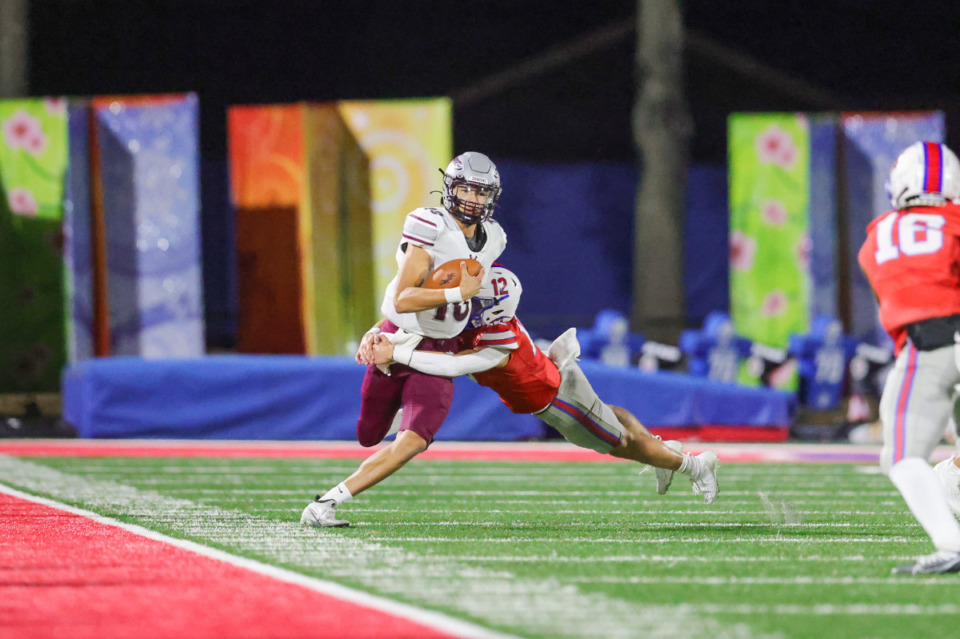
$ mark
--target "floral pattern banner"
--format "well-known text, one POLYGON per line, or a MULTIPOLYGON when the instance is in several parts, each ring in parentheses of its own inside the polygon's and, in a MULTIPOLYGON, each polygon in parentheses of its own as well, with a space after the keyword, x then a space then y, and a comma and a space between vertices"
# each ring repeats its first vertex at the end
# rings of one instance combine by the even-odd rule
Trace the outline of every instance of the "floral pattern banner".
POLYGON ((67 103, 65 99, 42 99, 0 101, 0 161, 2 184, 7 207, 14 215, 29 218, 63 219, 63 180, 67 162, 67 103))
POLYGON ((809 234, 810 128, 808 118, 801 114, 734 114, 729 121, 730 251, 730 297, 731 313, 737 333, 759 343, 780 348, 787 347, 790 335, 807 333, 809 325, 811 239, 809 234))
POLYGON ((62 246, 63 190, 67 159, 67 103, 64 98, 0 100, 0 309, 0 392, 51 392, 59 389, 59 374, 65 359, 65 330, 62 246))

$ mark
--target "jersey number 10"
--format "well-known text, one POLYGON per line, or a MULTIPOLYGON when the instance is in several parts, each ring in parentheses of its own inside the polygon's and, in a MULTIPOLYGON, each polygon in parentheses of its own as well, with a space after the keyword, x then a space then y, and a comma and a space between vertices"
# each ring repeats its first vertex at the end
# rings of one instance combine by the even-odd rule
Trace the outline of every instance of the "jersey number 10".
POLYGON ((913 256, 931 254, 940 250, 944 244, 944 236, 942 230, 946 221, 944 217, 937 214, 911 213, 901 216, 896 212, 891 212, 878 222, 876 228, 877 249, 874 256, 877 265, 898 258, 902 255, 913 256), (894 240, 894 226, 898 229, 894 240))

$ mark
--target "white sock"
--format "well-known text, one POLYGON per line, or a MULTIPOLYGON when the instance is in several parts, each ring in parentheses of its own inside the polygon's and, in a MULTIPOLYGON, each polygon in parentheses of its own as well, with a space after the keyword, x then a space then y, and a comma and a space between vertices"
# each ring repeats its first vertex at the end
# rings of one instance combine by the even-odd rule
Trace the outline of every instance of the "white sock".
POLYGON ((690 476, 699 468, 699 460, 694 456, 688 453, 683 453, 682 455, 683 459, 680 467, 677 472, 690 476))
POLYGON ((335 487, 331 489, 321 497, 321 500, 334 500, 336 507, 349 500, 353 497, 349 490, 345 485, 346 484, 342 482, 335 487))
POLYGON ((906 458, 893 465, 889 473, 890 478, 903 497, 911 512, 930 537, 937 550, 960 552, 960 525, 947 504, 940 481, 929 464, 925 460, 918 458, 906 458))

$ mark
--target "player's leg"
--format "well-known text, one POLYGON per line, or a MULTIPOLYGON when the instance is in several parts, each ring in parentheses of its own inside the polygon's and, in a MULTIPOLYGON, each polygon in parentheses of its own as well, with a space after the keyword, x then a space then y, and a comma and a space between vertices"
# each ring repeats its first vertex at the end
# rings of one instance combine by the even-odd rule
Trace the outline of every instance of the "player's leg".
POLYGON ((301 523, 319 527, 343 527, 349 525, 347 521, 336 518, 335 509, 343 503, 380 482, 396 472, 417 455, 427 449, 427 442, 414 432, 408 430, 399 433, 394 441, 366 458, 352 475, 323 495, 318 495, 314 501, 306 507, 301 517, 301 523))
POLYGON ((357 423, 357 437, 360 444, 365 447, 373 446, 381 442, 387 434, 395 416, 401 406, 405 377, 396 375, 386 375, 374 365, 368 365, 361 388, 361 407, 357 423))
POLYGON ((447 418, 454 394, 454 384, 452 379, 428 375, 395 363, 394 368, 406 369, 402 374, 407 376, 402 395, 402 417, 399 432, 412 431, 416 433, 429 445, 447 418))
POLYGON ((683 461, 683 455, 667 445, 660 439, 652 435, 632 413, 618 406, 608 405, 623 428, 624 434, 619 445, 609 452, 613 456, 629 459, 661 468, 678 471, 683 461))
MULTIPOLYGON (((960 421, 960 399, 955 390, 953 401, 953 411, 948 430, 952 437, 955 449, 954 454, 949 458, 938 463, 934 468, 935 472, 946 490, 948 503, 956 516, 960 516, 960 430, 957 425, 960 421)), ((960 345, 956 345, 955 350, 955 357, 960 356, 960 345)), ((958 369, 960 369, 960 362, 957 362, 958 369)))
MULTIPOLYGON (((610 407, 600 399, 575 361, 570 360, 561 367, 561 384, 557 396, 548 408, 536 415, 555 428, 571 443, 603 453, 672 471, 677 470, 692 477, 695 493, 703 495, 707 503, 712 502, 718 491, 716 480, 716 456, 712 453, 705 453, 699 457, 684 455, 670 445, 652 436, 634 415, 624 409, 610 407)), ((672 475, 662 478, 658 476, 658 492, 666 492, 672 475)))
POLYGON ((939 479, 928 461, 930 454, 939 442, 952 409, 950 393, 957 380, 952 347, 928 351, 918 351, 909 341, 900 354, 888 378, 881 399, 880 412, 885 443, 881 452, 881 466, 903 497, 909 509, 930 537, 937 552, 919 559, 916 563, 898 567, 894 572, 945 572, 960 568, 960 526, 951 511, 939 479))
MULTIPOLYGON (((404 379, 385 374, 375 366, 371 365, 367 367, 361 389, 361 408, 357 423, 357 439, 362 446, 369 447, 381 442, 386 435, 401 404, 404 379)), ((346 482, 342 482, 322 495, 318 495, 302 512, 301 523, 320 527, 341 527, 349 525, 347 521, 338 519, 335 514, 335 508, 356 494, 348 488, 346 482)), ((372 457, 384 452, 379 450, 372 457)))
POLYGON ((428 444, 416 433, 409 430, 400 431, 395 440, 366 459, 354 473, 343 482, 351 496, 355 496, 380 482, 396 472, 417 455, 426 450, 428 444))
POLYGON ((659 495, 666 494, 672 483, 675 471, 682 470, 683 474, 691 475, 696 469, 698 475, 707 485, 699 487, 696 494, 716 494, 715 465, 701 465, 693 458, 683 453, 682 443, 675 440, 662 441, 660 437, 653 436, 632 413, 620 407, 609 405, 611 409, 625 430, 619 446, 610 451, 611 456, 634 460, 654 468, 656 480, 656 489, 659 495))

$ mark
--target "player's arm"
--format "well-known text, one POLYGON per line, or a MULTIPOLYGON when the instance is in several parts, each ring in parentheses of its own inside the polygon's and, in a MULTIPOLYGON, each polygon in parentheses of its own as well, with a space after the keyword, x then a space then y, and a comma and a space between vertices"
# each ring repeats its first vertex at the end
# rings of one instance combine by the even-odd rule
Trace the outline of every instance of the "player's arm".
POLYGON ((395 361, 409 366, 423 373, 445 377, 455 377, 482 372, 506 365, 509 359, 510 352, 499 348, 487 347, 461 352, 455 355, 451 354, 406 349, 401 346, 396 346, 383 339, 374 346, 375 363, 380 364, 395 361))
POLYGON ((461 267, 461 282, 459 287, 448 289, 428 289, 422 287, 430 273, 430 265, 431 259, 429 253, 421 247, 408 244, 401 261, 394 304, 398 313, 418 312, 431 309, 453 302, 458 302, 470 299, 478 293, 482 283, 483 269, 475 276, 469 274, 464 263, 461 267))

